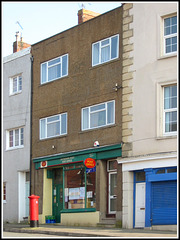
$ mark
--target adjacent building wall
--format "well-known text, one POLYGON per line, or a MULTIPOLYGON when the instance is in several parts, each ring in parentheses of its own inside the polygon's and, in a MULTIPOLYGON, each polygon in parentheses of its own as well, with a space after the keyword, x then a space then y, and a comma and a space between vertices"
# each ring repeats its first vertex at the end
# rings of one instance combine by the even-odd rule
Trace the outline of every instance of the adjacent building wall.
POLYGON ((31 72, 30 47, 21 51, 8 56, 3 58, 3 180, 6 184, 6 194, 7 198, 6 203, 3 203, 3 221, 14 222, 23 220, 24 214, 22 210, 25 203, 25 193, 23 188, 25 188, 25 172, 29 172, 30 156, 30 105, 31 89, 30 80, 31 72), (6 135, 6 131, 12 129, 21 127, 24 127, 24 147, 8 150, 6 143, 8 140, 6 135), (22 74, 22 92, 14 95, 10 95, 10 77, 17 76, 15 75, 22 74))
POLYGON ((163 136, 162 129, 162 94, 160 90, 161 85, 169 83, 177 83, 177 54, 172 54, 167 57, 162 56, 162 24, 161 17, 177 12, 177 3, 129 3, 123 5, 123 67, 122 84, 123 88, 122 93, 122 139, 124 143, 122 150, 122 158, 119 159, 119 164, 122 164, 123 178, 123 227, 128 228, 133 228, 133 219, 132 215, 133 209, 133 179, 132 177, 133 171, 151 167, 151 168, 177 166, 177 135, 171 136, 163 136), (151 159, 153 159, 153 165, 149 164, 151 159))

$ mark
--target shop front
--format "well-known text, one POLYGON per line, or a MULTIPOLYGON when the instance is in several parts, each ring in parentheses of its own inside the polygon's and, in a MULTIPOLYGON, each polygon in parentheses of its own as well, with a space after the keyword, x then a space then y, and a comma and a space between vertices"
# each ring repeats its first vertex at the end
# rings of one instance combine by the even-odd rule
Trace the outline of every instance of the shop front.
POLYGON ((37 171, 44 171, 43 190, 43 195, 42 208, 43 210, 41 218, 43 223, 45 220, 46 215, 54 215, 57 224, 58 223, 69 225, 95 225, 100 222, 101 215, 105 215, 106 210, 114 214, 114 203, 116 200, 116 196, 114 192, 116 185, 116 172, 107 170, 107 163, 112 163, 114 159, 121 155, 121 144, 116 145, 105 146, 73 152, 54 155, 33 159, 37 171), (107 178, 111 180, 111 190, 108 195, 108 189, 104 191, 107 186, 107 178), (109 207, 107 207, 109 201, 109 207))

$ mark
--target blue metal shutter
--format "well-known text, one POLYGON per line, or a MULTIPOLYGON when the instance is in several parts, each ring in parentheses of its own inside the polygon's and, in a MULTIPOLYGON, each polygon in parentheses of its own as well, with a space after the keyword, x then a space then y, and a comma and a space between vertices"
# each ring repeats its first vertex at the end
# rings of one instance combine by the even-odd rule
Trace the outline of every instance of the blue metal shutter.
POLYGON ((152 225, 166 225, 177 224, 177 181, 163 181, 161 182, 153 182, 152 185, 152 225))

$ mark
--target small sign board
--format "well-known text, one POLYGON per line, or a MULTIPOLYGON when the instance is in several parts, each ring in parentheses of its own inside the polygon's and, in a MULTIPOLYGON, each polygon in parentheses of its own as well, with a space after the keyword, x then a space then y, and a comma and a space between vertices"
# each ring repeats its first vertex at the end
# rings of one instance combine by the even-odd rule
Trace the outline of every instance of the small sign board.
POLYGON ((94 168, 96 164, 96 161, 92 158, 86 158, 84 161, 84 165, 88 168, 94 168))

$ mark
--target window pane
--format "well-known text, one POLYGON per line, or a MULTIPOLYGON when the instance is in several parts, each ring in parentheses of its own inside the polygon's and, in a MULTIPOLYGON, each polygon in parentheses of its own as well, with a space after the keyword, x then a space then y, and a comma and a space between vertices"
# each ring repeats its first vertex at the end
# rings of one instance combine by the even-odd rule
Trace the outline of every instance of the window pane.
POLYGON ((111 41, 111 59, 116 58, 118 55, 117 51, 118 47, 118 37, 116 36, 112 38, 111 41))
POLYGON ((47 123, 50 123, 54 121, 58 121, 59 119, 59 115, 55 116, 49 117, 47 119, 47 123))
POLYGON ((110 46, 106 46, 108 47, 103 47, 101 50, 101 63, 105 62, 109 60, 110 60, 110 46))
POLYGON ((114 102, 108 102, 107 105, 107 124, 114 123, 114 102))
POLYGON ((65 186, 64 193, 65 205, 65 209, 74 209, 85 208, 85 168, 82 166, 81 168, 67 171, 65 171, 65 176, 64 180, 65 186))
POLYGON ((177 111, 172 111, 174 112, 169 112, 165 113, 165 132, 170 132, 177 131, 177 111))
POLYGON ((91 169, 86 169, 86 174, 87 172, 86 179, 86 193, 87 199, 86 208, 95 208, 96 206, 96 193, 95 189, 96 183, 96 167, 95 167, 91 169))
POLYGON ((19 89, 17 90, 21 91, 22 89, 22 78, 23 77, 19 76, 19 89))
POLYGON ((66 55, 62 57, 62 76, 64 76, 68 75, 68 55, 66 55))
POLYGON ((51 123, 50 122, 47 126, 47 137, 50 137, 60 135, 60 121, 57 122, 51 123))
POLYGON ((9 147, 13 147, 13 131, 12 129, 9 133, 9 147))
POLYGON ((97 126, 102 126, 106 125, 106 111, 100 111, 102 112, 92 113, 91 112, 90 119, 90 128, 99 127, 97 126))
POLYGON ((141 172, 136 172, 136 176, 135 174, 136 178, 136 182, 139 181, 145 181, 145 172, 143 171, 141 172))
POLYGON ((15 78, 13 78, 13 93, 17 92, 17 77, 15 78))
POLYGON ((45 63, 41 65, 41 83, 45 83, 47 80, 47 63, 45 63))
POLYGON ((105 39, 107 40, 103 40, 101 43, 101 46, 105 46, 105 45, 109 44, 109 39, 105 39))
POLYGON ((16 129, 15 132, 15 146, 19 146, 19 129, 16 129))
POLYGON ((165 87, 164 90, 164 109, 178 108, 177 107, 177 86, 175 85, 176 86, 165 87))
POLYGON ((24 143, 24 128, 21 128, 20 142, 20 145, 23 145, 24 143))
POLYGON ((61 134, 66 134, 67 132, 67 114, 62 114, 61 117, 61 134))
POLYGON ((40 138, 42 139, 46 137, 46 119, 42 119, 41 121, 40 119, 40 138))
POLYGON ((83 127, 82 125, 83 130, 86 129, 90 128, 89 127, 89 108, 85 108, 84 110, 83 108, 83 114, 82 112, 83 116, 83 127))
POLYGON ((57 65, 56 65, 52 67, 48 68, 48 81, 50 81, 61 77, 61 65, 59 64, 57 65))
POLYGON ((95 65, 99 63, 99 43, 97 43, 93 45, 93 65, 95 65))
POLYGON ((60 63, 60 58, 59 58, 52 60, 48 62, 48 66, 51 66, 55 64, 60 63))
POLYGON ((100 110, 105 109, 105 104, 102 104, 98 105, 90 107, 90 110, 91 112, 100 110))

